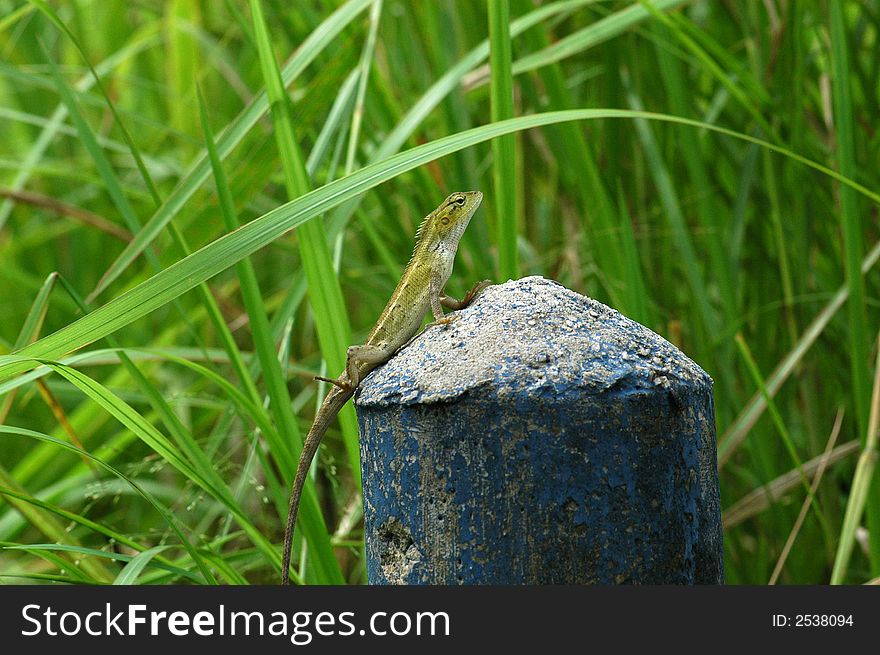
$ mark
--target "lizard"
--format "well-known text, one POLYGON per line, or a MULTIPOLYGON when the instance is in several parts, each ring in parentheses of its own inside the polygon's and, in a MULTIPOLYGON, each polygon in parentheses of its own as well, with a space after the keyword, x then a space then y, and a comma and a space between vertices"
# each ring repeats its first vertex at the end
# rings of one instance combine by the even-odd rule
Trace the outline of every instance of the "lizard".
POLYGON ((424 218, 416 233, 413 253, 391 297, 363 345, 352 345, 347 349, 345 370, 335 379, 315 377, 333 385, 321 404, 303 445, 290 495, 282 563, 282 585, 288 584, 292 539, 305 479, 319 445, 331 422, 354 393, 361 380, 371 371, 387 361, 418 333, 428 309, 432 312, 434 321, 428 325, 447 325, 457 317, 444 315, 443 306, 455 311, 466 307, 490 282, 485 280, 475 284, 461 301, 446 295, 443 290, 451 274, 459 241, 482 200, 483 194, 478 191, 452 193, 433 211, 424 218))

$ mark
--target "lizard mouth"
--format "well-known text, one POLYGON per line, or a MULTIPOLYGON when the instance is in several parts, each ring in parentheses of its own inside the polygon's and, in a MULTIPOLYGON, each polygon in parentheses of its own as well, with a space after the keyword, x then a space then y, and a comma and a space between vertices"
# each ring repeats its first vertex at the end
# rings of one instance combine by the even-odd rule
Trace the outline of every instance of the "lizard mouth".
POLYGON ((461 193, 466 196, 469 206, 465 216, 456 227, 454 235, 456 242, 461 237, 468 225, 471 219, 481 204, 483 197, 483 193, 479 191, 469 191, 461 193))

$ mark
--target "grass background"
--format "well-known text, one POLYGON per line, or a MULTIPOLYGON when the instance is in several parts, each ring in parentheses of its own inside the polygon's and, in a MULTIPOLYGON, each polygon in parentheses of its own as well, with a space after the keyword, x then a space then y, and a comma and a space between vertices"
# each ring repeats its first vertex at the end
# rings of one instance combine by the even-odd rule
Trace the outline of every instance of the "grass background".
MULTIPOLYGON (((880 577, 880 485, 873 484, 880 395, 876 364, 878 320, 878 136, 880 4, 872 0, 727 2, 656 0, 652 2, 403 0, 289 3, 272 0, 0 1, 0 547, 0 581, 274 583, 279 577, 281 537, 295 458, 323 390, 310 377, 340 372, 346 346, 364 339, 411 253, 413 232, 421 217, 454 189, 481 189, 487 196, 462 243, 449 290, 459 297, 476 279, 542 274, 611 305, 675 342, 714 377, 728 583, 862 583, 880 577)), ((364 583, 356 423, 350 406, 329 433, 303 500, 294 561, 297 581, 364 583)))

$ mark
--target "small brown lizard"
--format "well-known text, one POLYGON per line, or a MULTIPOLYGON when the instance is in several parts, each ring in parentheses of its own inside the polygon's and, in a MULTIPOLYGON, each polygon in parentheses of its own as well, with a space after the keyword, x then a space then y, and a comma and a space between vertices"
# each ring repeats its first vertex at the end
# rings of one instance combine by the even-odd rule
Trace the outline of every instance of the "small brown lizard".
POLYGON ((455 317, 444 316, 443 307, 456 310, 466 307, 490 282, 484 281, 476 283, 461 301, 442 294, 451 273, 459 241, 473 215, 481 203, 483 195, 478 191, 454 193, 424 219, 416 234, 416 244, 411 258, 394 292, 364 344, 348 347, 345 371, 337 379, 317 378, 333 384, 314 420, 303 446, 290 496, 282 566, 282 584, 288 584, 292 538, 304 483, 309 468, 323 436, 336 415, 353 394, 360 381, 371 371, 388 360, 417 333, 428 310, 432 312, 435 324, 449 324, 455 317))

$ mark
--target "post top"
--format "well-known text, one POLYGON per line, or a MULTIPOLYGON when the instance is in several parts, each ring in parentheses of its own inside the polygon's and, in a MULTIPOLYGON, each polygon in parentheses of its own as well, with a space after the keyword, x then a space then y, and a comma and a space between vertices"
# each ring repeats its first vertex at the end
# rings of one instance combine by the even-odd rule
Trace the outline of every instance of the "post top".
POLYGON ((570 395, 573 388, 584 394, 664 389, 681 385, 711 387, 712 381, 708 374, 667 340, 609 307, 538 275, 488 287, 471 306, 458 313, 458 319, 446 326, 432 326, 417 336, 388 362, 371 373, 360 385, 355 402, 360 406, 448 402, 472 390, 489 385, 500 395, 537 394, 548 397, 570 395))

